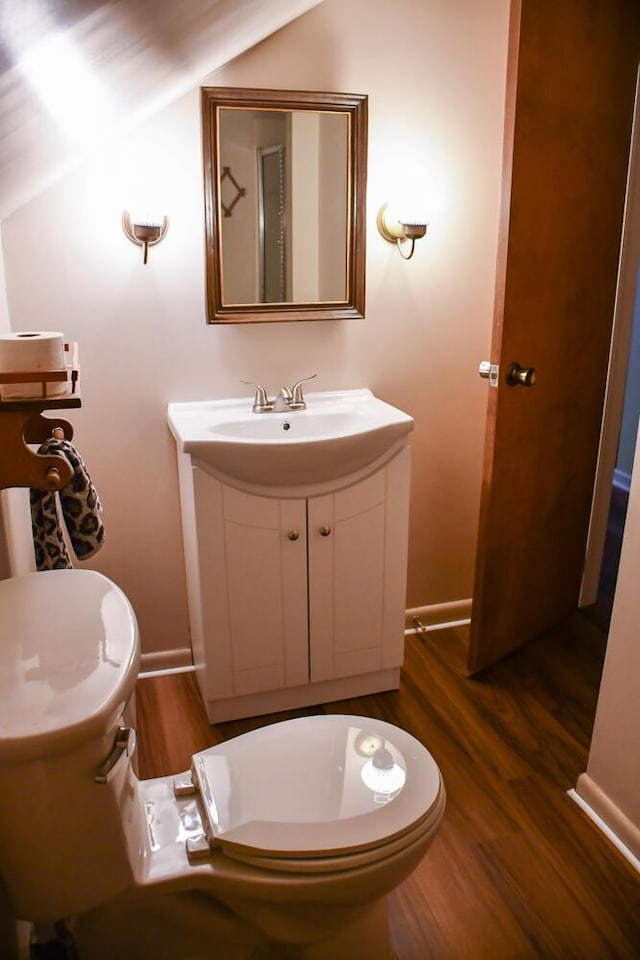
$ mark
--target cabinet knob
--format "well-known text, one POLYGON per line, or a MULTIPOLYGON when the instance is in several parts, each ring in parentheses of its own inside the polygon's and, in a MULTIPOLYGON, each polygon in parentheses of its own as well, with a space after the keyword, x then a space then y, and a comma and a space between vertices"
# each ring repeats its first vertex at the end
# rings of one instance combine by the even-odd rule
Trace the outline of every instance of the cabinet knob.
POLYGON ((298 530, 293 529, 295 530, 290 530, 287 535, 289 540, 292 541, 297 541, 299 538, 299 534, 298 530))
POLYGON ((328 526, 322 526, 319 530, 320 535, 324 537, 328 537, 331 533, 331 528, 328 526))

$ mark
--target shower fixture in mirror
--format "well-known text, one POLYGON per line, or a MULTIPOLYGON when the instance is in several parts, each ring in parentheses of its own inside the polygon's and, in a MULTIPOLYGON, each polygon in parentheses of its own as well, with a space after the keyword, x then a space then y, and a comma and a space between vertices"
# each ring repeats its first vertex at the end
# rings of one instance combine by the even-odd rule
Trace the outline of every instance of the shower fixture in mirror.
POLYGON ((359 318, 364 316, 365 282, 365 206, 367 134, 367 96, 353 94, 205 87, 202 96, 208 322, 214 323, 359 318))

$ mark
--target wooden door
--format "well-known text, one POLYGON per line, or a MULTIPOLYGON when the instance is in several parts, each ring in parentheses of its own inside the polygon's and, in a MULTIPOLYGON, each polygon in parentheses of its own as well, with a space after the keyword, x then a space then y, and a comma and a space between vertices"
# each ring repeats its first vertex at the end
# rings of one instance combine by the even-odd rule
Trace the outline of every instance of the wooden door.
POLYGON ((640 37, 640 4, 631 0, 512 0, 507 88, 502 206, 491 361, 500 366, 498 387, 489 386, 485 458, 468 667, 474 673, 568 616, 578 604, 596 463, 615 296, 640 37), (533 387, 507 385, 508 370, 514 362, 537 371, 533 387))

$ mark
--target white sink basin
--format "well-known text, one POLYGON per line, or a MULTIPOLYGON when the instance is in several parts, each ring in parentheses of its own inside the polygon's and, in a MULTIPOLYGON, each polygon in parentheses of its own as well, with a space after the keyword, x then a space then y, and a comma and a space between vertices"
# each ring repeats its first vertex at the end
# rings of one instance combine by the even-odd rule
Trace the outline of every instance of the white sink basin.
POLYGON ((413 419, 405 413, 376 398, 368 389, 346 391, 307 393, 305 410, 262 413, 252 413, 252 398, 168 404, 168 423, 181 451, 206 464, 223 477, 249 485, 283 488, 319 484, 358 472, 400 447, 413 427, 413 419))

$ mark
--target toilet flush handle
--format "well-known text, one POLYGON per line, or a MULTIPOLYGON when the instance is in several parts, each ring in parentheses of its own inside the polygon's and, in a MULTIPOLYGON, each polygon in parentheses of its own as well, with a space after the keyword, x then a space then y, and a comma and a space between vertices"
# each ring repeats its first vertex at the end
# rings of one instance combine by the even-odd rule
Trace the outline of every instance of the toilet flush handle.
POLYGON ((119 727, 114 744, 111 752, 106 760, 102 765, 94 778, 95 783, 105 784, 109 782, 115 774, 118 763, 123 756, 132 756, 135 750, 136 738, 135 729, 127 727, 119 727))

